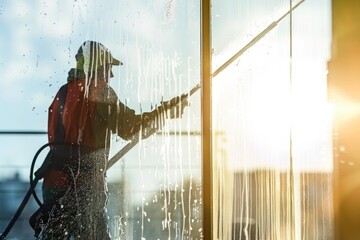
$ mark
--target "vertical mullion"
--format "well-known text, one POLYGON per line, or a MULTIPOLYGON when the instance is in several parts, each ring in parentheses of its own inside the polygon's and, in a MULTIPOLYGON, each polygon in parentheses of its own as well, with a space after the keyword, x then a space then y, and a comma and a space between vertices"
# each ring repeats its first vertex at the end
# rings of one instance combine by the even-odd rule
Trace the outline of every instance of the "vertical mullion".
MULTIPOLYGON (((289 141, 289 155, 290 165, 289 174, 290 182, 289 180, 290 186, 290 219, 291 239, 296 239, 297 235, 296 234, 297 228, 296 224, 295 195, 294 185, 295 183, 294 175, 293 152, 293 127, 292 118, 290 115, 289 141)), ((293 101, 293 74, 292 70, 293 52, 293 4, 292 0, 289 0, 289 57, 289 86, 290 108, 294 108, 293 101)))
POLYGON ((213 239, 212 232, 213 215, 212 211, 213 207, 212 170, 212 138, 211 115, 211 48, 211 0, 202 0, 201 3, 201 87, 202 85, 201 96, 202 142, 202 189, 203 213, 202 217, 203 219, 203 235, 204 239, 213 239))

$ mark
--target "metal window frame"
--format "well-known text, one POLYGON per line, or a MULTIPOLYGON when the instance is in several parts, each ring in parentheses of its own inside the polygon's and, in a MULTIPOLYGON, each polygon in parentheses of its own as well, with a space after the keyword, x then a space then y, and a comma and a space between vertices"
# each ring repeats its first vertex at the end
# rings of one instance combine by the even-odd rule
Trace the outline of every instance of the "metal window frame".
POLYGON ((213 234, 212 230, 213 222, 213 190, 212 167, 212 139, 211 108, 211 85, 212 79, 211 64, 212 60, 211 41, 211 0, 201 0, 201 40, 200 42, 201 54, 201 127, 202 137, 201 135, 202 143, 202 205, 203 203, 202 216, 203 226, 202 231, 204 239, 213 239, 213 234))

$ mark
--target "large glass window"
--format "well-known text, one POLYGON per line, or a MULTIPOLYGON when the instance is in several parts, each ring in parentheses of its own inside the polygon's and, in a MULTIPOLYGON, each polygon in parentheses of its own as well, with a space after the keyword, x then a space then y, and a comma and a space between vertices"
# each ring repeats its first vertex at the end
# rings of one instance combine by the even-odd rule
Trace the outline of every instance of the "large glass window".
MULTIPOLYGON (((200 3, 196 1, 50 1, 37 1, 0 1, 0 71, 1 75, 0 88, 1 107, 0 136, 2 157, 0 161, 1 185, 0 229, 3 230, 16 210, 28 187, 28 179, 31 162, 36 151, 48 141, 46 133, 48 124, 49 107, 60 87, 67 83, 69 69, 77 67, 75 56, 83 42, 89 40, 100 42, 110 50, 112 55, 123 63, 121 67, 114 66, 110 84, 121 102, 139 114, 153 110, 163 102, 184 94, 191 94, 181 119, 168 119, 161 129, 146 139, 141 139, 120 159, 111 159, 116 163, 107 171, 108 191, 107 213, 109 229, 113 239, 200 239, 202 234, 201 209, 201 152, 200 129, 200 90, 191 91, 200 81, 200 3)), ((9 238, 28 239, 34 235, 27 220, 36 209, 36 204, 32 199, 10 233, 9 238)), ((110 158, 114 156, 122 149, 132 142, 123 139, 112 132, 111 139, 110 158)), ((36 170, 45 158, 45 152, 37 159, 36 170)), ((36 190, 41 198, 41 180, 36 190)))
MULTIPOLYGON (((330 57, 330 0, 258 0, 211 0, 212 85, 211 118, 212 143, 205 147, 201 141, 201 117, 208 113, 201 112, 201 65, 209 59, 201 59, 201 1, 177 1, 173 0, 145 1, 141 0, 104 2, 87 0, 69 1, 0 1, 0 96, 1 102, 0 115, 0 150, 2 154, 0 161, 0 230, 4 229, 17 209, 29 186, 30 167, 36 151, 48 141, 48 116, 52 114, 50 103, 59 101, 58 90, 74 76, 68 70, 82 66, 79 49, 86 40, 101 42, 122 65, 113 67, 109 84, 121 103, 146 119, 146 115, 176 96, 189 96, 181 118, 168 119, 164 113, 154 123, 162 126, 150 135, 143 138, 146 127, 142 125, 130 139, 113 129, 110 135, 105 135, 103 145, 109 150, 107 175, 106 220, 112 239, 202 239, 205 232, 211 230, 213 239, 333 239, 332 174, 331 109, 327 102, 327 62, 330 57), (204 152, 212 148, 212 172, 202 172, 204 152), (212 226, 203 226, 203 211, 212 211, 212 226), (213 178, 202 187, 202 173, 213 178), (203 195, 208 196, 208 189, 213 190, 212 199, 202 199, 203 195), (204 208, 203 202, 211 201, 211 208, 204 208)), ((26 240, 34 234, 28 222, 30 217, 39 207, 32 197, 8 237, 26 240)), ((98 72, 95 76, 85 71, 85 80, 94 78, 95 90, 101 85, 97 77, 107 74, 98 72)), ((36 160, 35 169, 40 167, 50 149, 46 147, 36 160)), ((36 192, 42 201, 42 178, 36 187, 36 192)), ((82 142, 83 129, 78 128, 73 134, 82 142)), ((114 111, 109 104, 104 112, 109 115, 114 111)), ((75 197, 74 204, 83 199, 75 197)), ((123 105, 117 104, 116 112, 123 105)))

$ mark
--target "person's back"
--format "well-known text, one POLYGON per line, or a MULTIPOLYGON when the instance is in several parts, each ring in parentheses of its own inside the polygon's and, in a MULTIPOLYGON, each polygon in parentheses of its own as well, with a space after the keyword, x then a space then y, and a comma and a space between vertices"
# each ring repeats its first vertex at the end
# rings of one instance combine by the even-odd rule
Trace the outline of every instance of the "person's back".
POLYGON ((117 111, 117 105, 118 99, 112 88, 107 85, 104 80, 99 80, 95 83, 95 79, 75 78, 62 87, 59 91, 49 109, 49 113, 48 132, 49 142, 56 141, 76 145, 92 150, 103 148, 108 144, 109 140, 108 130, 116 130, 116 123, 110 121, 117 121, 114 119, 109 119, 110 115, 109 110, 117 111))

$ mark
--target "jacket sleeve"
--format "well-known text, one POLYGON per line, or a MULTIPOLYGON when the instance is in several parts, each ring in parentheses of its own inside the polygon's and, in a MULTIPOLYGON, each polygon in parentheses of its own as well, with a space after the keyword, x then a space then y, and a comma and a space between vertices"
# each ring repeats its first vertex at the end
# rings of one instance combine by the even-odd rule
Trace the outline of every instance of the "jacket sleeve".
POLYGON ((98 112, 100 113, 102 117, 107 123, 109 129, 110 129, 124 140, 130 140, 135 134, 139 134, 140 130, 142 130, 142 137, 144 138, 148 137, 149 133, 152 133, 157 130, 161 128, 163 121, 159 120, 157 108, 153 111, 140 114, 136 114, 134 110, 130 108, 125 105, 120 101, 118 101, 117 104, 106 104, 100 107, 98 112))
POLYGON ((112 117, 111 124, 112 128, 111 126, 112 131, 116 133, 117 135, 126 140, 127 140, 131 139, 133 135, 139 132, 142 125, 142 116, 137 114, 135 114, 135 110, 131 109, 123 104, 122 102, 118 101, 118 102, 115 106, 111 106, 113 113, 114 113, 112 117))
POLYGON ((142 138, 146 138, 156 131, 163 127, 166 119, 171 118, 178 118, 182 115, 183 109, 187 104, 183 104, 180 110, 176 108, 179 102, 182 101, 180 97, 177 97, 167 102, 162 102, 160 106, 156 107, 153 111, 136 114, 134 110, 128 107, 119 100, 113 89, 109 87, 107 95, 105 99, 99 103, 98 112, 108 125, 106 126, 119 136, 125 140, 130 140, 133 136, 141 131, 142 135, 142 138))
POLYGON ((154 124, 157 114, 156 110, 140 114, 136 114, 135 111, 124 104, 119 100, 112 88, 109 88, 109 92, 106 100, 97 103, 96 111, 100 115, 101 119, 106 122, 108 128, 114 133, 115 133, 123 139, 126 140, 130 140, 134 135, 139 133, 141 129, 145 132, 150 128, 154 130, 158 125, 154 124))

